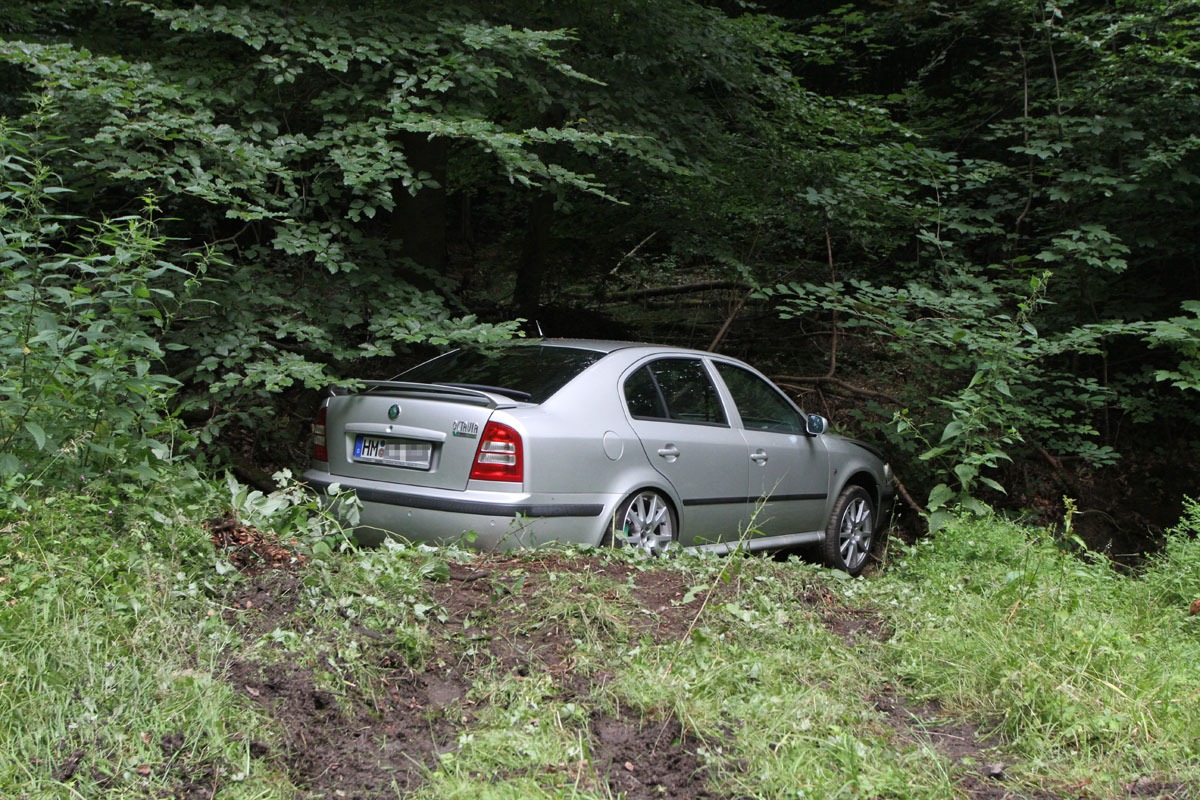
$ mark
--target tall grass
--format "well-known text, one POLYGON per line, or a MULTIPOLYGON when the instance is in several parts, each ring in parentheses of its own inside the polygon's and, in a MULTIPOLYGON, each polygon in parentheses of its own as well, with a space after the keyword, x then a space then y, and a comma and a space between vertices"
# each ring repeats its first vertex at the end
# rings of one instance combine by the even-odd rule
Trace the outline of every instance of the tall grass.
POLYGON ((306 540, 312 559, 296 584, 295 612, 274 631, 239 631, 222 603, 239 577, 214 553, 197 521, 230 499, 209 488, 190 498, 170 492, 139 498, 135 508, 92 496, 62 494, 0 524, 0 797, 168 797, 200 784, 223 798, 305 797, 274 757, 287 737, 225 678, 228 662, 281 660, 313 670, 333 696, 373 698, 384 684, 372 648, 401 654, 412 670, 460 668, 471 687, 454 714, 457 737, 426 772, 414 798, 614 798, 609 769, 651 776, 669 751, 695 760, 696 793, 739 798, 958 798, 983 777, 983 762, 1003 764, 1003 790, 1017 796, 1128 797, 1131 785, 1161 787, 1160 797, 1195 795, 1200 779, 1200 618, 1187 612, 1200 593, 1200 506, 1192 504, 1160 554, 1130 575, 1078 550, 1072 538, 993 519, 954 522, 917 546, 893 548, 892 563, 868 578, 852 580, 802 561, 693 555, 624 563, 627 553, 558 553, 506 560, 493 605, 477 609, 470 629, 445 627, 446 613, 431 602, 430 582, 448 579, 447 562, 473 558, 464 552, 394 547, 342 551, 298 510, 299 496, 232 498, 257 523, 306 540), (601 718, 668 734, 649 736, 635 765, 598 761, 595 725, 601 718), (554 669, 515 669, 472 645, 480 632, 511 637, 505 652, 521 653, 550 635, 558 647, 554 669), (664 609, 642 607, 638 585, 648 571, 678 582, 669 629, 658 624, 664 609), (966 756, 942 748, 930 732, 948 724, 975 741, 966 756), (360 630, 386 631, 386 639, 357 640, 360 630), (836 621, 869 622, 851 630, 836 621))
POLYGON ((913 548, 906 549, 884 577, 855 587, 854 596, 885 604, 897 630, 883 651, 882 666, 916 696, 937 701, 954 713, 969 716, 991 729, 1035 771, 1056 772, 1065 783, 1118 785, 1137 777, 1169 774, 1183 764, 1193 771, 1200 757, 1200 618, 1189 615, 1189 601, 1200 596, 1200 549, 1194 537, 1200 518, 1193 504, 1188 518, 1169 538, 1167 548, 1137 575, 1120 574, 1099 558, 1079 552, 1070 536, 1056 536, 997 520, 959 521, 913 548))
POLYGON ((224 652, 234 644, 204 581, 216 579, 212 554, 198 525, 125 519, 116 527, 108 510, 82 497, 62 498, 56 503, 8 520, 0 537, 0 742, 0 797, 22 798, 171 796, 178 784, 208 780, 232 798, 275 797, 289 785, 287 779, 260 764, 251 771, 249 748, 263 725, 222 679, 224 652))

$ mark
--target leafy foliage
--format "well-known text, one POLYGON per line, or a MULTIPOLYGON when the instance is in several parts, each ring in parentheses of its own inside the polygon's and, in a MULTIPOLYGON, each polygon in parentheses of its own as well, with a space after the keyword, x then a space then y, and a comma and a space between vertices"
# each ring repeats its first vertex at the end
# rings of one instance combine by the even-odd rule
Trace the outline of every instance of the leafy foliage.
POLYGON ((202 280, 210 260, 202 252, 188 253, 182 263, 163 261, 166 240, 157 231, 152 200, 146 199, 144 213, 90 223, 58 212, 54 205, 68 191, 30 150, 28 138, 0 125, 0 289, 5 301, 0 307, 0 501, 25 506, 27 494, 47 481, 60 482, 68 476, 83 483, 112 470, 146 481, 162 474, 190 440, 169 409, 179 384, 165 369, 166 350, 184 346, 164 343, 171 326, 202 280))
POLYGON ((1173 369, 1160 369, 1155 372, 1156 380, 1167 381, 1177 388, 1200 392, 1200 301, 1189 300, 1182 303, 1182 310, 1189 312, 1191 316, 1178 316, 1155 322, 1146 336, 1147 342, 1153 347, 1168 348, 1178 353, 1180 363, 1173 369))
POLYGON ((913 281, 903 288, 881 287, 859 280, 819 285, 777 285, 761 292, 776 302, 784 319, 823 311, 843 315, 842 327, 851 335, 875 342, 881 351, 923 377, 906 385, 900 398, 904 407, 894 413, 892 434, 895 445, 930 464, 939 481, 930 490, 926 511, 937 512, 957 503, 981 513, 985 509, 975 497, 981 487, 1004 493, 993 471, 1016 456, 1028 458, 1033 447, 1081 455, 1094 465, 1110 463, 1117 457, 1111 446, 1095 443, 1098 432, 1090 422, 1095 412, 1111 401, 1108 392, 1089 377, 1072 374, 1061 368, 1065 357, 1097 354, 1111 337, 1139 332, 1142 327, 1125 323, 1096 324, 1044 335, 1034 323, 1045 306, 1051 272, 1032 275, 1024 288, 1014 281, 1001 282, 962 273, 946 276, 938 288, 913 281))
POLYGON ((10 42, 0 48, 5 59, 43 76, 43 88, 71 113, 57 115, 46 123, 83 147, 83 161, 72 164, 132 192, 154 191, 171 214, 189 219, 188 233, 213 241, 225 259, 204 290, 210 313, 191 318, 179 335, 192 348, 177 376, 200 389, 193 402, 261 414, 265 396, 291 385, 318 387, 334 379, 326 365, 364 357, 387 357, 409 343, 489 342, 510 335, 513 325, 490 325, 447 309, 444 279, 411 259, 391 233, 398 196, 439 188, 432 176, 409 163, 413 137, 465 142, 495 157, 500 171, 521 185, 550 179, 586 191, 599 191, 588 177, 543 162, 530 148, 534 142, 593 148, 614 141, 615 134, 505 127, 481 113, 505 79, 526 70, 548 70, 583 80, 554 55, 565 34, 480 25, 455 6, 388 12, 377 6, 368 19, 315 5, 305 16, 284 19, 270 3, 234 11, 221 6, 180 9, 144 4, 110 12, 113 23, 158 31, 130 54, 96 52, 72 43, 10 42))
MULTIPOLYGON (((930 491, 931 508, 999 496, 1005 464, 1037 453, 1092 469, 1159 438, 1146 425, 1192 432, 1197 374, 1195 307, 1200 101, 1195 0, 1135 0, 1115 6, 1090 0, 1050 5, 972 0, 955 5, 857 0, 827 9, 782 4, 729 8, 693 2, 502 2, 299 4, 73 0, 55 7, 19 0, 0 25, 0 107, 14 130, 32 134, 27 155, 74 190, 55 199, 58 215, 92 221, 140 216, 143 198, 153 198, 159 260, 193 270, 207 252, 205 278, 188 286, 189 305, 151 336, 164 353, 162 375, 178 382, 179 409, 205 443, 229 424, 298 439, 288 406, 316 387, 407 363, 429 346, 485 346, 518 333, 517 315, 535 316, 547 299, 583 306, 650 287, 714 279, 770 287, 788 322, 780 340, 809 342, 832 324, 829 351, 800 345, 755 361, 801 362, 902 401, 857 419, 893 419, 889 429, 863 432, 905 453, 910 483, 930 491)), ((697 337, 695 320, 672 319, 666 333, 630 331, 632 338, 697 337)), ((741 308, 709 304, 705 314, 734 322, 741 308)))
MULTIPOLYGON (((948 7, 918 3, 856 3, 801 21, 813 35, 828 40, 840 58, 808 62, 798 70, 812 81, 889 110, 921 147, 905 169, 894 208, 907 207, 908 232, 889 226, 873 251, 856 247, 846 223, 832 225, 828 286, 801 280, 772 291, 786 317, 834 323, 843 353, 858 351, 860 364, 876 368, 885 352, 891 362, 870 384, 897 397, 902 408, 892 440, 922 460, 908 464, 909 480, 929 488, 932 510, 960 501, 974 508, 979 489, 1003 490, 999 467, 1009 459, 1070 457, 1085 470, 1114 462, 1118 449, 1143 447, 1154 435, 1119 440, 1136 425, 1156 423, 1177 436, 1179 421, 1195 417, 1192 398, 1157 387, 1155 379, 1186 390, 1193 383, 1195 338, 1190 318, 1178 315, 1180 299, 1195 294, 1195 247, 1196 161, 1194 130, 1200 115, 1195 93, 1200 64, 1183 41, 1196 32, 1195 3, 1146 1, 1115 6, 1086 2, 1035 7, 1021 3, 967 2, 948 7)), ((842 180, 828 197, 851 200, 842 180)))

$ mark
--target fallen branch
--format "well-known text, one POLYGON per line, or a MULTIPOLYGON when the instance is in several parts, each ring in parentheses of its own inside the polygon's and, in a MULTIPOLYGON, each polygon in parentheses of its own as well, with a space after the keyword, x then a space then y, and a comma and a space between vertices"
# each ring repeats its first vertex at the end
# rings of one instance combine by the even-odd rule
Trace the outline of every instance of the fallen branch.
POLYGON ((658 233, 656 231, 651 233, 647 236, 632 249, 621 258, 608 274, 610 276, 614 275, 625 262, 633 256, 658 233))
POLYGON ((612 301, 635 300, 656 297, 696 293, 719 290, 733 289, 752 290, 750 284, 741 281, 727 280, 715 280, 675 286, 657 287, 613 293, 608 299, 612 301))
POLYGON ((773 378, 777 384, 807 384, 830 385, 836 386, 857 395, 874 398, 886 401, 895 405, 901 405, 901 400, 885 393, 853 385, 841 379, 827 375, 822 376, 777 376, 773 378))
POLYGON ((710 343, 707 349, 712 352, 716 352, 736 318, 745 304, 753 295, 753 289, 738 299, 724 323, 714 338, 710 343))
POLYGON ((897 491, 903 500, 914 510, 921 515, 926 515, 925 509, 914 499, 900 480, 896 477, 895 482, 897 491))

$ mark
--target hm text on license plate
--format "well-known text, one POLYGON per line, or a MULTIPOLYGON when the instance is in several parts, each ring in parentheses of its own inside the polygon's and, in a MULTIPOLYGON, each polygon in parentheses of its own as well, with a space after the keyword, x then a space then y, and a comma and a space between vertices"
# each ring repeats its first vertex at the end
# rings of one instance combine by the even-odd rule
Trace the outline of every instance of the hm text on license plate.
POLYGON ((355 442, 353 456, 356 461, 361 461, 426 470, 430 468, 432 447, 430 443, 409 441, 362 435, 357 435, 355 442))

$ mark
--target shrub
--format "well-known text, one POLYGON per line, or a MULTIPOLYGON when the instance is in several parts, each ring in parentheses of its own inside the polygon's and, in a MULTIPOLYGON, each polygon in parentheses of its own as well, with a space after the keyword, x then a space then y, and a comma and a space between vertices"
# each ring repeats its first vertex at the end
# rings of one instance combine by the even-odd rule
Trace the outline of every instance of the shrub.
POLYGON ((103 473, 138 482, 152 479, 176 456, 189 439, 169 406, 179 384, 166 373, 162 337, 204 274, 208 261, 203 253, 189 253, 181 263, 168 263, 161 256, 166 240, 156 229, 154 198, 143 198, 142 213, 92 222, 55 211, 56 198, 68 192, 35 153, 45 143, 0 124, 0 293, 6 301, 0 305, 0 505, 23 507, 28 490, 45 484, 88 483, 103 473))

